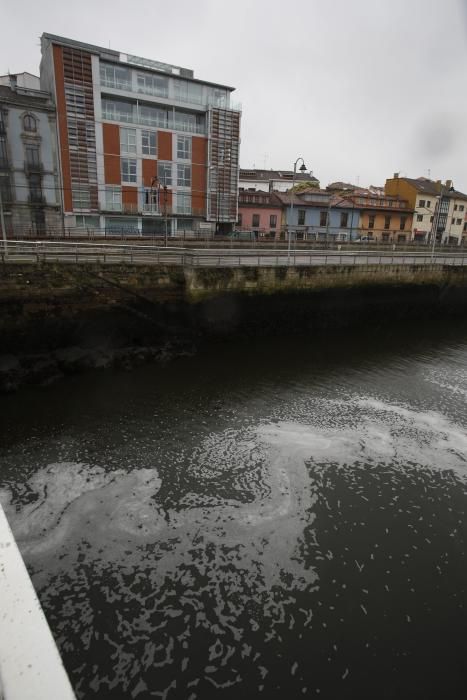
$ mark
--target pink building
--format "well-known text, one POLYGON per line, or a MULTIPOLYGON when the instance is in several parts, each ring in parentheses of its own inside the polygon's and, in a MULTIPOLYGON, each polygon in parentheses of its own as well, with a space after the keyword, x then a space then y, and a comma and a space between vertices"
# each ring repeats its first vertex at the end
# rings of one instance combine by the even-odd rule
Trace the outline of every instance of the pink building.
POLYGON ((238 219, 237 230, 242 231, 253 231, 258 238, 279 238, 281 226, 281 208, 273 198, 270 193, 257 191, 255 192, 239 192, 238 205, 238 219))

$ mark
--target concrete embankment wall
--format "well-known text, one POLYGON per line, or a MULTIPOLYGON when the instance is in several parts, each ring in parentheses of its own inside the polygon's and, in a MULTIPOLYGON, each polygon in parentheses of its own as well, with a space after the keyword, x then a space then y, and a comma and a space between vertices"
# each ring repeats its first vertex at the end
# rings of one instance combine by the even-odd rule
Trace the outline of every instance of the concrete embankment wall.
POLYGON ((205 333, 301 331, 307 329, 343 326, 385 318, 420 317, 464 313, 467 306, 467 269, 450 266, 401 265, 340 267, 336 266, 309 267, 191 268, 134 265, 50 263, 34 264, 7 263, 2 266, 0 280, 0 315, 1 353, 40 352, 73 345, 130 344, 142 345, 162 343, 173 337, 195 337, 205 333))

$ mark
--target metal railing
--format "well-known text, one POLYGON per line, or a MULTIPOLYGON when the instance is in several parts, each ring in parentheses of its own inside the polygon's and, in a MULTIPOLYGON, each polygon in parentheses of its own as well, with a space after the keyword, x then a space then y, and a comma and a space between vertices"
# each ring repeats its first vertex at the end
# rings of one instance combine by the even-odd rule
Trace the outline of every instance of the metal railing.
POLYGON ((359 266, 377 268, 384 265, 420 266, 438 268, 442 266, 452 266, 463 267, 467 266, 467 253, 439 252, 434 255, 428 252, 416 253, 369 251, 348 252, 344 251, 333 252, 317 250, 293 250, 289 253, 285 250, 252 250, 202 249, 138 244, 140 245, 86 242, 9 240, 1 252, 1 261, 22 262, 63 262, 80 263, 91 262, 135 264, 164 264, 201 267, 280 267, 329 266, 354 267, 359 266))

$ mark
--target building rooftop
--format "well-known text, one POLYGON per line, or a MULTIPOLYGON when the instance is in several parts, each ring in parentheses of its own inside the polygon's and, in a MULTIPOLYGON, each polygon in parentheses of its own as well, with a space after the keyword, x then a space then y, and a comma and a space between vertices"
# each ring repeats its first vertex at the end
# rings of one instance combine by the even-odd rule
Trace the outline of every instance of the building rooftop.
MULTIPOLYGON (((293 180, 293 171, 289 170, 278 170, 256 169, 240 169, 239 181, 261 181, 268 182, 272 180, 291 181, 293 180)), ((319 182, 312 174, 308 173, 297 172, 295 176, 295 181, 300 181, 319 182)))
POLYGON ((131 66, 137 66, 143 69, 167 75, 167 74, 198 83, 215 87, 222 88, 231 92, 236 88, 203 80, 195 79, 193 70, 178 66, 136 56, 120 52, 112 49, 89 44, 72 39, 48 33, 42 33, 41 41, 43 46, 48 42, 72 48, 82 49, 91 53, 99 55, 100 58, 107 61, 122 63, 131 66))
POLYGON ((328 205, 333 195, 328 191, 315 188, 309 188, 309 189, 294 193, 288 192, 281 192, 275 191, 273 195, 277 202, 284 206, 290 205, 293 197, 294 206, 317 207, 328 206, 328 205))
POLYGON ((38 109, 56 111, 50 99, 50 95, 46 92, 42 91, 37 91, 29 89, 13 89, 9 86, 0 84, 0 103, 8 104, 21 107, 29 108, 33 107, 38 109))

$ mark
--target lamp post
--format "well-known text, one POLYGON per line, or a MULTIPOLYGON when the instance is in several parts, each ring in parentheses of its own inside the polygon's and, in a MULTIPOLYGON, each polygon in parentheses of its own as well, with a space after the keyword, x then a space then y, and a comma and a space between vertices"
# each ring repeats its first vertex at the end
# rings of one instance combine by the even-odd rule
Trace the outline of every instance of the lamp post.
POLYGON ((291 237, 291 230, 290 226, 292 225, 293 221, 294 192, 294 188, 296 173, 297 163, 301 160, 302 164, 300 168, 301 173, 306 172, 307 169, 305 165, 303 157, 298 157, 294 164, 293 179, 291 194, 290 220, 290 225, 288 228, 288 266, 290 263, 290 259, 291 237))

